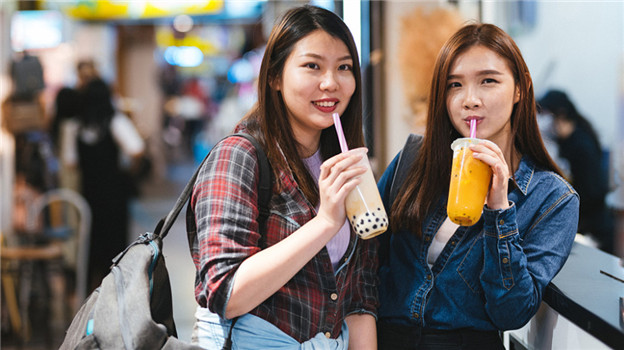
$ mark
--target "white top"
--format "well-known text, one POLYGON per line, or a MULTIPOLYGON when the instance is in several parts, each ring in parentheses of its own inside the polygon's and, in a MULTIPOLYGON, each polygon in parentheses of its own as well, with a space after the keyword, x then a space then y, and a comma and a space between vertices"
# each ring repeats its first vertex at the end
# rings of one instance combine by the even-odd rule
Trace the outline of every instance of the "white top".
POLYGON ((435 235, 433 240, 429 248, 428 253, 428 258, 427 260, 430 268, 431 268, 449 240, 453 235, 459 226, 453 222, 447 217, 435 235))
MULTIPOLYGON (((120 113, 116 113, 111 121, 110 130, 114 140, 121 150, 123 155, 128 156, 135 156, 141 154, 145 149, 145 143, 135 126, 127 115, 120 113)), ((61 131, 61 144, 60 157, 63 163, 70 165, 76 165, 78 162, 78 150, 77 142, 79 136, 84 138, 89 135, 79 135, 80 130, 79 121, 71 119, 63 123, 61 131)))

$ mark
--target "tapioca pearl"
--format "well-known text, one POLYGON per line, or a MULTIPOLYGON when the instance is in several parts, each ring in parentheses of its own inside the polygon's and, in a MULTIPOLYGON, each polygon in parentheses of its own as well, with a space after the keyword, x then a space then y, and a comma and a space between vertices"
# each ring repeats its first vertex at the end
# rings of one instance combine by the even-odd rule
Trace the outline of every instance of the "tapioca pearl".
POLYGON ((371 222, 373 221, 370 219, 368 219, 369 224, 371 222))
POLYGON ((360 224, 364 224, 365 220, 364 222, 364 219, 361 219, 360 222, 360 224))
POLYGON ((376 217, 375 222, 379 222, 380 220, 381 219, 377 218, 376 217))
POLYGON ((369 228, 366 228, 365 231, 366 232, 368 233, 370 230, 369 228))
POLYGON ((368 216, 371 214, 368 212, 366 212, 365 215, 368 216))
POLYGON ((373 225, 372 227, 373 229, 377 229, 379 227, 377 225, 373 225))

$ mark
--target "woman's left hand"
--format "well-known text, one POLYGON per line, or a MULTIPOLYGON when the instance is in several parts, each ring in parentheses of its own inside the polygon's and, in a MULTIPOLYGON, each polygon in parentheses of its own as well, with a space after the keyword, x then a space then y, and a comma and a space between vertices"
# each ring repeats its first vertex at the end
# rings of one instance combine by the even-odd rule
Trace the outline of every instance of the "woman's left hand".
POLYGON ((509 203, 507 195, 508 191, 508 183, 510 176, 509 167, 501 150, 494 142, 483 142, 478 144, 469 146, 473 153, 474 158, 482 161, 491 167, 493 175, 492 174, 491 186, 487 198, 486 203, 489 208, 494 210, 499 209, 505 209, 509 207, 509 203))

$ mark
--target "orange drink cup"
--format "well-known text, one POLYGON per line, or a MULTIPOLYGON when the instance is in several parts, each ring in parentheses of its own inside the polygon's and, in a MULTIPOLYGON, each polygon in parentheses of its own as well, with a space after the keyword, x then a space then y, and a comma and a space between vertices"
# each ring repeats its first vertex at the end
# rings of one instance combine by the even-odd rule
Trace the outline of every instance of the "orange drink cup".
POLYGON ((348 194, 345 200, 345 207, 347 216, 351 225, 356 233, 363 239, 368 239, 376 236, 386 231, 388 227, 388 218, 380 196, 374 176, 367 157, 363 157, 358 166, 366 167, 367 171, 361 176, 362 181, 357 187, 348 194))
POLYGON ((462 226, 472 226, 480 219, 490 185, 492 174, 490 166, 477 159, 473 158, 473 153, 467 146, 490 141, 473 138, 461 138, 454 141, 451 146, 453 150, 453 158, 448 200, 447 207, 447 213, 450 220, 455 223, 462 226))

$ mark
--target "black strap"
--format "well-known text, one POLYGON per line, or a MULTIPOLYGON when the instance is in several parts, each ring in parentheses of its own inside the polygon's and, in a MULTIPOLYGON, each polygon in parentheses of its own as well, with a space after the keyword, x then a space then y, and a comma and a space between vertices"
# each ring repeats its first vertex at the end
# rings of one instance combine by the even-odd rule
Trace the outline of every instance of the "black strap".
MULTIPOLYGON (((392 206, 413 165, 422 144, 422 135, 410 134, 407 139, 405 144, 400 153, 394 173, 391 182, 388 197, 388 205, 392 206)), ((386 264, 390 253, 389 251, 390 235, 381 235, 379 241, 378 254, 378 258, 380 266, 386 264)))
POLYGON ((238 317, 237 317, 232 320, 228 334, 228 336, 225 340, 222 350, 231 350, 233 342, 232 341, 232 335, 234 327, 238 319, 238 317))
MULTIPOLYGON (((271 195, 272 174, 269 162, 263 149, 255 138, 249 134, 241 133, 226 136, 228 137, 237 136, 245 138, 253 144, 257 154, 259 169, 258 200, 259 214, 258 221, 262 230, 269 213, 269 202, 271 195)), ((192 190, 201 168, 208 158, 207 155, 189 180, 176 202, 173 208, 164 219, 161 219, 153 233, 163 239, 164 239, 181 211, 191 196, 192 190)))
POLYGON ((389 204, 392 205, 403 183, 407 177, 415 159, 417 156, 421 146, 423 137, 420 135, 410 134, 399 156, 398 162, 392 181, 389 194, 389 204))
MULTIPOLYGON (((251 142, 255 149, 257 154, 259 171, 258 194, 258 201, 259 215, 257 219, 260 227, 260 232, 265 232, 265 224, 270 212, 269 205, 272 189, 272 173, 268 159, 263 149, 259 143, 253 136, 243 133, 237 133, 226 137, 237 136, 243 137, 251 142)), ((161 219, 156 228, 154 234, 160 237, 162 241, 165 238, 180 212, 189 199, 200 170, 208 158, 208 154, 198 167, 186 185, 176 202, 173 208, 164 219, 161 219)), ((227 338, 224 343, 223 350, 230 350, 232 346, 232 333, 234 326, 238 319, 238 317, 232 320, 227 338)))

